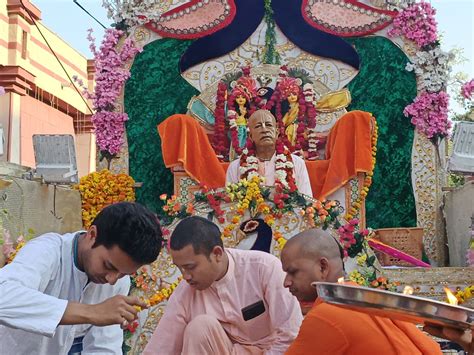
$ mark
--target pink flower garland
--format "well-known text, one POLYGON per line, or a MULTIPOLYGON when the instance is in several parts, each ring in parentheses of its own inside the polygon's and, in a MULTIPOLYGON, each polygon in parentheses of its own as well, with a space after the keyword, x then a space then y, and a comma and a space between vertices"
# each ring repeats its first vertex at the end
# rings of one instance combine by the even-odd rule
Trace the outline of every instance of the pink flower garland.
POLYGON ((411 121, 421 133, 425 135, 430 139, 435 140, 447 136, 451 127, 451 122, 448 118, 448 107, 449 97, 447 93, 443 91, 436 93, 423 93, 415 98, 414 102, 406 107, 403 112, 406 117, 411 117, 411 121))
POLYGON ((433 43, 437 40, 438 36, 437 31, 437 23, 434 17, 437 11, 427 2, 419 2, 421 3, 416 3, 401 11, 393 21, 393 27, 387 33, 389 37, 394 37, 402 35, 416 43, 419 48, 420 48, 433 43))
POLYGON ((221 81, 218 85, 217 92, 217 97, 215 113, 215 121, 213 139, 213 147, 217 156, 219 160, 223 161, 228 155, 227 140, 225 134, 225 103, 227 92, 227 87, 225 83, 221 81))
POLYGON ((281 102, 287 99, 283 93, 287 88, 282 88, 282 83, 288 87, 288 79, 296 79, 288 76, 288 66, 282 66, 280 71, 278 83, 272 96, 266 105, 265 109, 270 110, 275 106, 275 116, 277 121, 280 138, 285 146, 289 148, 294 154, 300 155, 304 152, 308 151, 308 159, 313 160, 318 157, 317 148, 317 138, 315 133, 316 121, 316 110, 314 104, 314 93, 311 84, 306 85, 301 89, 298 85, 298 92, 296 93, 298 97, 298 124, 296 130, 296 135, 295 146, 290 143, 285 132, 285 127, 283 123, 283 115, 281 109, 281 102), (307 137, 304 135, 308 133, 307 137))
POLYGON ((357 243, 356 237, 355 236, 355 232, 361 235, 365 238, 369 233, 368 229, 364 229, 357 231, 356 228, 358 228, 359 222, 358 218, 354 218, 350 220, 344 225, 339 227, 337 231, 339 235, 339 239, 344 250, 344 257, 348 257, 348 251, 351 247, 357 243))
MULTIPOLYGON (((419 94, 411 104, 406 107, 403 112, 405 116, 411 117, 411 121, 419 131, 435 143, 438 139, 448 135, 452 124, 448 117, 448 108, 449 96, 445 91, 431 92, 424 91, 419 94)), ((438 35, 437 30, 437 23, 435 19, 436 10, 428 3, 423 1, 418 3, 414 3, 400 12, 393 22, 393 28, 388 31, 388 36, 393 37, 402 35, 411 40, 420 48, 424 51, 429 50, 425 46, 432 45, 437 46, 438 35)), ((468 94, 468 89, 462 92, 468 94)))
POLYGON ((472 96, 474 92, 474 79, 471 79, 470 81, 463 84, 461 88, 461 95, 467 100, 469 100, 473 98, 472 96))
POLYGON ((96 83, 93 95, 85 91, 84 95, 93 101, 93 108, 96 112, 91 119, 95 129, 97 144, 101 152, 109 154, 113 156, 119 152, 124 141, 124 123, 128 118, 128 114, 121 112, 117 112, 116 102, 122 91, 124 84, 130 76, 130 71, 125 68, 125 63, 135 57, 141 50, 135 46, 131 38, 127 38, 118 51, 117 45, 124 32, 116 29, 107 29, 99 51, 97 51, 94 43, 95 39, 92 36, 92 30, 89 30, 88 39, 90 42, 90 49, 94 55, 96 72, 95 81, 96 83))

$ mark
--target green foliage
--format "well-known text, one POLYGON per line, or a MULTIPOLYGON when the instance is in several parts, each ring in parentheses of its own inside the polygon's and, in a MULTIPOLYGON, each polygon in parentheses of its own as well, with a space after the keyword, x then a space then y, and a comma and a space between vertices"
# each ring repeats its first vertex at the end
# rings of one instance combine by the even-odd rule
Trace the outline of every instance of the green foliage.
POLYGON ((137 190, 136 198, 138 202, 146 205, 156 212, 161 213, 162 202, 158 197, 163 193, 171 194, 173 190, 173 177, 171 171, 164 165, 161 148, 161 141, 157 131, 157 125, 173 114, 187 112, 187 105, 192 96, 198 93, 195 89, 182 78, 179 72, 178 64, 182 54, 192 42, 172 39, 160 39, 145 46, 143 52, 137 55, 131 69, 131 76, 125 87, 125 110, 129 116, 126 127, 129 150, 130 175, 137 181, 143 182, 143 186, 137 190))

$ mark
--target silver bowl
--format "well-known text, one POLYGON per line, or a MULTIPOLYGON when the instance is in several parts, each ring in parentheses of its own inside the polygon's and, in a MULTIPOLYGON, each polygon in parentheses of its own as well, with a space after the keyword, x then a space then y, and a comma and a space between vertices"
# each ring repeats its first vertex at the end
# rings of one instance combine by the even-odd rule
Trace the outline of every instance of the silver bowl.
POLYGON ((474 311, 470 309, 420 297, 396 293, 388 291, 350 285, 324 282, 315 282, 311 285, 317 288, 318 296, 327 303, 361 312, 392 319, 406 321, 417 324, 423 324, 440 325, 460 329, 474 328, 474 311))

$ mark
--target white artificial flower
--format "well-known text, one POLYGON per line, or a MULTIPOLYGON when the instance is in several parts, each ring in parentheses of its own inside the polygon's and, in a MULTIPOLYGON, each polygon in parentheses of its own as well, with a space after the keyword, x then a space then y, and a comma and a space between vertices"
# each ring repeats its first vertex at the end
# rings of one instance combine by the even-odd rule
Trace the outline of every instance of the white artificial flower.
POLYGON ((259 174, 255 171, 251 171, 248 175, 248 180, 250 180, 254 177, 259 177, 259 174))
POLYGON ((451 52, 443 52, 438 46, 433 49, 428 51, 418 51, 411 59, 412 62, 407 64, 405 68, 408 71, 413 71, 417 77, 417 85, 419 91, 438 92, 446 87, 450 74, 452 60, 454 59, 454 54, 451 52))
POLYGON ((130 27, 146 23, 152 20, 156 20, 161 17, 161 13, 158 8, 160 4, 155 0, 102 0, 103 7, 107 10, 107 17, 111 19, 116 23, 119 23, 123 21, 130 27))

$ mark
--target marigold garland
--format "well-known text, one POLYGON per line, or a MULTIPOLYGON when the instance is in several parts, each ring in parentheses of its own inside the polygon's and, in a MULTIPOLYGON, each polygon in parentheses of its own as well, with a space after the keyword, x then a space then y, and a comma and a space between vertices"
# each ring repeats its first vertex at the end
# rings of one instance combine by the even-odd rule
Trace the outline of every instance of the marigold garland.
POLYGON ((400 283, 398 282, 390 282, 387 278, 383 277, 379 277, 375 278, 370 282, 367 277, 357 270, 353 270, 349 275, 349 280, 358 284, 362 286, 392 291, 395 292, 400 283))
MULTIPOLYGON (((271 189, 263 184, 263 179, 258 176, 252 176, 249 180, 243 179, 236 183, 227 185, 225 190, 212 190, 203 186, 200 191, 195 194, 195 202, 205 202, 212 208, 212 213, 223 227, 222 239, 234 241, 234 230, 240 226, 242 218, 248 210, 252 218, 259 217, 273 229, 273 237, 276 242, 275 249, 281 250, 287 241, 277 227, 273 227, 275 221, 283 216, 287 211, 294 211, 304 218, 310 227, 319 227, 326 229, 331 226, 338 232, 345 257, 358 257, 358 263, 361 268, 357 275, 352 275, 359 283, 369 287, 388 289, 394 289, 396 284, 377 277, 377 271, 374 265, 376 261, 375 255, 368 256, 368 244, 367 239, 371 237, 371 232, 366 229, 359 229, 359 219, 353 218, 343 225, 339 221, 339 216, 341 212, 341 207, 337 201, 308 201, 296 191, 291 192, 282 186, 281 192, 282 200, 277 202, 274 196, 278 194, 277 189, 274 190, 273 201, 267 202, 271 194, 271 189), (220 203, 235 202, 235 206, 230 207, 230 211, 224 211, 220 203)), ((172 223, 175 218, 181 219, 187 215, 185 206, 173 208, 176 204, 177 198, 171 198, 165 207, 165 211, 170 217, 168 224, 172 223)), ((163 194, 162 199, 167 198, 163 194)))
POLYGON ((366 174, 363 185, 361 189, 358 197, 351 205, 347 210, 345 217, 348 221, 352 220, 359 210, 367 195, 369 191, 369 187, 371 186, 372 182, 373 172, 375 167, 376 159, 377 146, 378 134, 378 126, 376 121, 377 120, 373 119, 374 125, 372 134, 371 138, 372 156, 372 160, 371 167, 370 171, 366 174))
POLYGON ((79 184, 73 187, 81 193, 82 207, 82 216, 84 228, 87 228, 91 225, 94 219, 103 208, 111 204, 124 201, 135 201, 135 197, 134 186, 135 182, 133 178, 125 174, 112 174, 109 170, 105 169, 98 172, 91 173, 81 178, 79 184))
MULTIPOLYGON (((183 277, 178 277, 178 279, 167 287, 160 289, 154 293, 151 297, 147 298, 142 298, 142 301, 146 303, 148 307, 152 307, 159 304, 164 301, 168 300, 171 296, 174 291, 181 281, 183 277)), ((132 282, 136 288, 141 289, 145 292, 149 290, 148 286, 150 282, 156 283, 156 276, 152 274, 151 276, 144 270, 140 270, 136 275, 132 276, 132 282)), ((135 332, 139 325, 138 321, 134 321, 128 325, 126 330, 131 333, 135 332)), ((137 311, 142 311, 142 307, 136 306, 137 311)))

